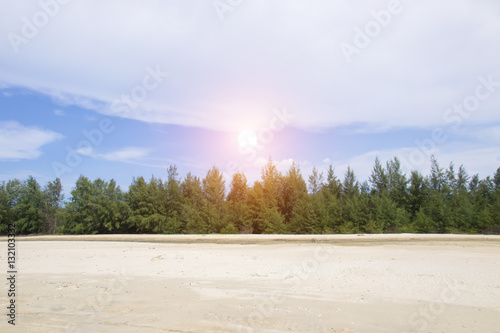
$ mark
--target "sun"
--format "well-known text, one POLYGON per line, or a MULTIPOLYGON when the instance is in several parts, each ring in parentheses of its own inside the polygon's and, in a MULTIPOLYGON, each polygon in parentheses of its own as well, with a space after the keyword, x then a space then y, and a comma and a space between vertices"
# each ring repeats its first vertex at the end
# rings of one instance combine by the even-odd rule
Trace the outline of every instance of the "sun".
POLYGON ((251 130, 244 130, 239 134, 238 138, 239 146, 244 149, 250 149, 256 146, 258 141, 257 136, 255 132, 251 130))

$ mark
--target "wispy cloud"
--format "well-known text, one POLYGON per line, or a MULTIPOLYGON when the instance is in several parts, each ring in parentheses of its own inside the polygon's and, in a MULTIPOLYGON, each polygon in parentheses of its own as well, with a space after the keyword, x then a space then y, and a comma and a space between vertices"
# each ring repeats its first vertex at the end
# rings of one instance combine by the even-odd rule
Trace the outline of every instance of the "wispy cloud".
MULTIPOLYGON (((410 155, 415 151, 416 147, 408 147, 390 150, 386 150, 370 151, 360 155, 351 158, 347 161, 337 161, 327 164, 334 164, 337 176, 342 179, 347 168, 349 166, 354 170, 359 180, 363 181, 368 180, 371 174, 376 156, 380 159, 383 164, 387 161, 396 157, 400 160, 402 169, 409 178, 411 170, 417 170, 425 175, 429 174, 431 165, 430 156, 426 156, 425 161, 417 166, 412 165, 410 155)), ((470 174, 478 174, 484 178, 493 174, 498 166, 500 168, 500 147, 472 147, 469 149, 453 152, 453 147, 446 147, 436 148, 432 153, 436 158, 441 167, 447 168, 452 161, 456 167, 463 165, 470 174)), ((327 165, 319 165, 319 169, 326 169, 327 165)))
POLYGON ((91 148, 85 147, 87 148, 81 148, 76 152, 82 155, 88 156, 93 158, 116 162, 132 163, 135 164, 143 160, 148 157, 150 150, 145 148, 129 147, 114 151, 106 153, 97 153, 91 148))
POLYGON ((500 144, 500 125, 490 125, 492 126, 476 127, 469 127, 458 133, 467 138, 473 138, 480 141, 492 144, 500 144))
POLYGON ((145 157, 149 154, 149 149, 146 149, 129 147, 124 149, 100 155, 103 158, 110 161, 119 161, 123 162, 130 161, 136 161, 141 159, 145 157))
POLYGON ((58 109, 54 109, 53 111, 55 115, 60 116, 65 116, 65 114, 64 110, 58 109))
POLYGON ((36 171, 27 169, 25 170, 18 170, 10 172, 4 173, 0 173, 0 180, 6 180, 17 179, 22 180, 26 179, 28 175, 30 175, 37 179, 38 182, 42 184, 46 182, 51 180, 45 175, 36 171))
MULTIPOLYGON (((364 131, 383 131, 396 127, 422 127, 443 125, 444 112, 474 92, 478 77, 492 75, 495 82, 500 82, 499 1, 400 1, 404 9, 362 53, 348 65, 339 46, 342 42, 352 42, 357 27, 363 28, 374 12, 387 7, 387 0, 361 1, 315 1, 306 3, 284 0, 272 1, 258 0, 246 2, 224 21, 220 20, 210 1, 195 6, 190 2, 150 2, 139 5, 135 1, 109 0, 104 8, 98 0, 89 0, 84 2, 73 2, 61 8, 56 20, 51 21, 36 37, 36 42, 21 46, 22 57, 14 52, 7 38, 0 39, 2 79, 8 84, 35 89, 53 97, 60 103, 73 104, 107 114, 113 101, 142 81, 145 66, 156 65, 170 74, 168 79, 132 112, 124 116, 142 121, 231 130, 239 125, 267 122, 272 106, 284 105, 297 115, 292 125, 310 130, 365 123, 364 131), (92 33, 84 33, 89 29, 87 17, 93 17, 92 33), (73 43, 77 35, 79 48, 66 47, 73 43), (89 62, 89 58, 97 49, 100 56, 89 62)), ((23 15, 31 18, 38 5, 26 6, 10 1, 0 13, 0 34, 5 36, 10 32, 21 33, 23 15)), ((500 87, 468 120, 481 124, 499 120, 500 87)))
POLYGON ((34 127, 26 127, 15 121, 0 122, 0 159, 5 160, 36 159, 42 154, 41 147, 62 138, 61 134, 48 130, 41 129, 34 127))
POLYGON ((85 114, 84 115, 84 119, 87 121, 92 122, 97 120, 98 119, 95 115, 85 114))

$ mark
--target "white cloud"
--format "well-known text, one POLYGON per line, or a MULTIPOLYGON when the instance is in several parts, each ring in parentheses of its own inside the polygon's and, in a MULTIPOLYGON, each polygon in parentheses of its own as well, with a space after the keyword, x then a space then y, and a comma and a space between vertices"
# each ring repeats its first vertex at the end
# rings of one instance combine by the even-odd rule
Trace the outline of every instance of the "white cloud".
MULTIPOLYGON (((459 152, 451 145, 439 147, 424 155, 422 161, 417 164, 413 163, 412 156, 415 151, 419 151, 419 147, 407 147, 395 149, 377 150, 369 151, 360 155, 352 156, 345 160, 334 160, 327 158, 315 163, 306 160, 302 161, 295 161, 298 166, 305 181, 308 182, 309 175, 311 175, 314 167, 322 174, 325 181, 328 169, 331 164, 338 179, 343 180, 348 167, 351 167, 360 183, 369 180, 377 156, 385 167, 387 161, 392 160, 396 157, 400 160, 403 173, 409 178, 412 170, 417 170, 425 176, 429 175, 431 167, 431 153, 435 156, 441 168, 447 169, 452 161, 457 172, 459 165, 463 165, 470 176, 478 173, 480 178, 485 178, 492 175, 500 165, 500 147, 488 147, 484 148, 476 146, 472 146, 459 152)), ((258 158, 253 165, 253 166, 244 171, 250 185, 255 181, 261 181, 261 169, 268 161, 268 159, 258 158)), ((285 175, 294 161, 290 158, 273 162, 277 167, 278 171, 285 175)), ((226 174, 226 179, 228 185, 231 181, 231 175, 226 174)))
MULTIPOLYGON (((339 48, 342 42, 352 43, 356 27, 362 28, 372 19, 371 12, 387 8, 387 0, 345 2, 328 0, 307 2, 297 0, 245 1, 221 22, 210 1, 145 2, 110 0, 104 5, 96 0, 83 2, 71 2, 61 7, 58 14, 27 43, 19 46, 19 53, 14 52, 7 37, 0 40, 0 71, 6 84, 31 88, 53 96, 58 101, 108 113, 110 104, 123 94, 130 94, 137 85, 142 85, 147 66, 158 66, 170 76, 127 116, 144 121, 233 130, 248 124, 268 124, 272 108, 284 106, 297 115, 292 124, 306 129, 328 128, 343 125, 364 123, 378 130, 406 126, 443 126, 443 112, 474 92, 478 77, 491 74, 500 82, 500 42, 500 3, 496 1, 401 1, 403 9, 380 34, 348 64, 339 48), (92 17, 92 26, 88 25, 88 17, 92 17)), ((0 34, 6 37, 9 32, 21 33, 23 16, 31 18, 40 8, 36 0, 6 3, 0 14, 0 34)), ((481 103, 481 108, 467 120, 478 124, 499 121, 500 87, 494 96, 481 103)))
POLYGON ((62 135, 49 130, 40 129, 35 127, 26 127, 15 121, 9 121, 5 122, 0 122, 0 159, 5 160, 36 159, 42 154, 41 147, 62 138, 62 135))
POLYGON ((469 175, 479 174, 480 178, 485 178, 488 176, 492 176, 500 165, 500 147, 496 146, 497 147, 489 147, 473 149, 457 152, 448 152, 437 155, 438 161, 442 167, 447 168, 451 162, 453 162, 456 170, 459 166, 463 164, 469 175))
POLYGON ((14 179, 24 180, 30 175, 34 177, 39 183, 43 185, 46 182, 50 181, 50 180, 46 175, 38 173, 37 171, 31 170, 18 170, 14 171, 5 173, 0 173, 0 180, 5 181, 13 180, 14 179))
POLYGON ((468 128, 462 131, 460 134, 466 137, 471 137, 477 140, 491 144, 500 144, 500 126, 496 125, 492 125, 482 128, 468 128))
POLYGON ((106 160, 113 161, 119 161, 124 162, 142 159, 149 154, 149 150, 145 149, 129 147, 130 148, 125 148, 121 150, 116 151, 100 155, 98 155, 106 160))
POLYGON ((65 114, 64 110, 58 109, 54 109, 53 111, 55 115, 60 116, 65 116, 65 114))
MULTIPOLYGON (((351 158, 347 161, 338 161, 333 163, 317 165, 316 167, 321 171, 326 171, 329 164, 333 164, 337 177, 343 179, 345 172, 349 166, 353 169, 356 175, 361 182, 368 181, 372 171, 377 155, 384 166, 387 161, 397 157, 400 161, 403 172, 409 177, 411 171, 418 170, 425 176, 430 173, 431 162, 429 154, 423 155, 423 159, 421 163, 416 164, 412 162, 411 154, 419 149, 415 147, 406 147, 401 149, 371 151, 351 158)), ((455 171, 462 164, 470 175, 477 174, 482 178, 493 175, 497 167, 500 167, 500 147, 477 147, 459 151, 455 151, 451 146, 441 147, 431 152, 436 158, 439 164, 443 169, 447 169, 452 161, 455 166, 455 171)))
POLYGON ((77 150, 76 149, 76 153, 77 153, 84 156, 89 156, 94 157, 96 156, 93 151, 93 148, 89 147, 84 147, 77 150))
POLYGON ((92 148, 86 147, 78 150, 77 151, 78 154, 98 159, 101 159, 109 161, 137 164, 147 157, 149 153, 149 149, 137 148, 133 147, 129 147, 114 151, 106 153, 96 153, 92 148))
POLYGON ((84 119, 87 121, 92 122, 97 120, 98 119, 95 115, 85 114, 84 115, 84 119))

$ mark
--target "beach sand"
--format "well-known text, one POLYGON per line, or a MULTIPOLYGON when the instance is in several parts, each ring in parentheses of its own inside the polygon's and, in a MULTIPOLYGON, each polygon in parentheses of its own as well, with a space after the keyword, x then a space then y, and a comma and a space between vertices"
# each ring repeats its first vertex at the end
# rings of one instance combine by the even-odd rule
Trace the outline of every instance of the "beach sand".
MULTIPOLYGON (((4 280, 0 301, 4 313, 0 323, 0 332, 313 332, 500 332, 500 236, 418 235, 334 235, 330 236, 236 235, 183 235, 171 236, 149 235, 99 235, 93 236, 17 237, 16 316, 15 326, 8 324, 7 310, 9 281, 4 280)), ((0 242, 0 265, 7 275, 7 244, 4 236, 0 242)))

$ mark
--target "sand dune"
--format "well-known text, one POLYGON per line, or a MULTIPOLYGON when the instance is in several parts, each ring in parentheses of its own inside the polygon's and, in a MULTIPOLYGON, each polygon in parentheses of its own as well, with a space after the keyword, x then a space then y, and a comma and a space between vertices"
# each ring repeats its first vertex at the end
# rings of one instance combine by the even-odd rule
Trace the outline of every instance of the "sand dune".
MULTIPOLYGON (((96 236, 51 236, 18 238, 17 316, 15 328, 8 324, 5 314, 0 324, 0 332, 417 332, 500 332, 500 236, 419 235, 346 235, 324 236, 240 235, 236 236, 200 235, 169 236, 147 235, 100 235, 96 236)), ((5 237, 0 243, 5 250, 0 253, 1 267, 7 267, 5 256, 7 247, 5 237)), ((8 303, 7 282, 0 296, 0 304, 8 303)))

